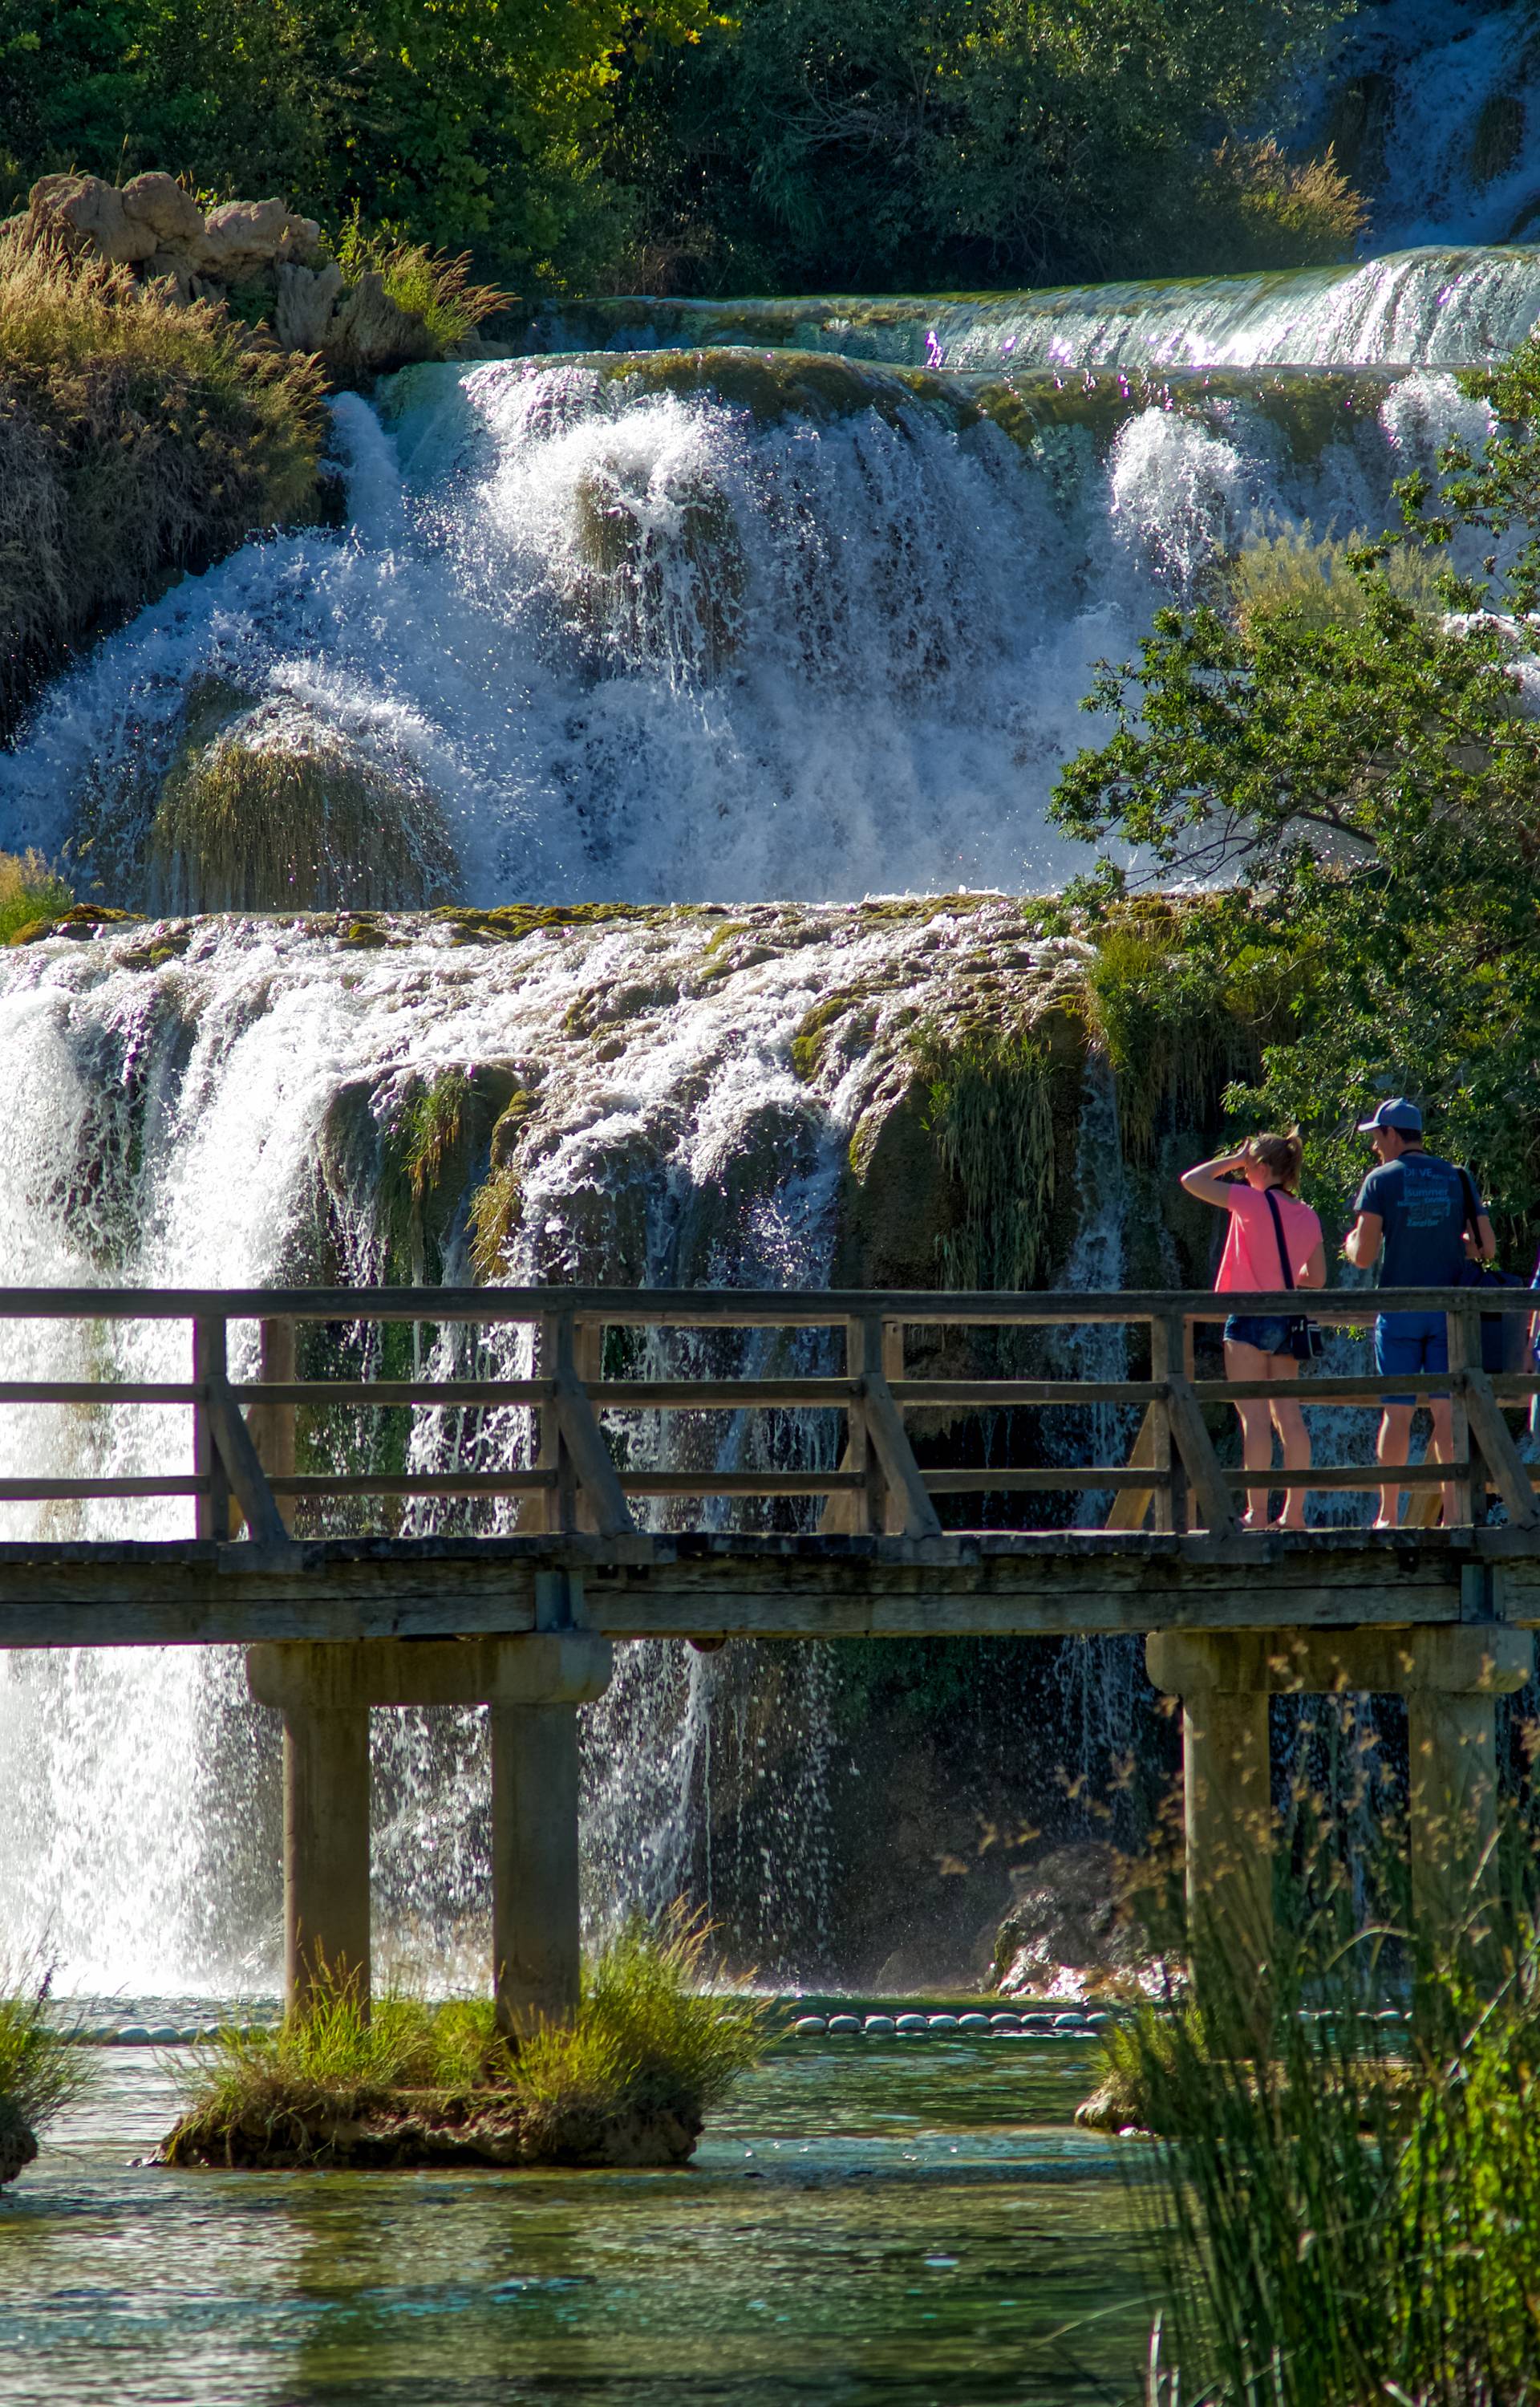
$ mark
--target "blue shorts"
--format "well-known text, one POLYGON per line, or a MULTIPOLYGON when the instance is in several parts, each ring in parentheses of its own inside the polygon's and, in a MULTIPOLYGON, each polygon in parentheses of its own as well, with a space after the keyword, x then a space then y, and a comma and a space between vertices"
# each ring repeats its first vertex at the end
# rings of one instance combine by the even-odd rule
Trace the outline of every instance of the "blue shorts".
MULTIPOLYGON (((1377 1372, 1381 1375, 1447 1373, 1448 1366, 1447 1322, 1443 1313, 1383 1313, 1375 1324, 1375 1356, 1377 1372)), ((1444 1399, 1414 1399, 1409 1396, 1390 1396, 1383 1399, 1386 1403, 1406 1404, 1444 1399)))
POLYGON ((1290 1352, 1289 1321, 1281 1317, 1264 1317, 1231 1315, 1224 1323, 1223 1337, 1225 1341, 1249 1346, 1265 1354, 1273 1355, 1290 1352))

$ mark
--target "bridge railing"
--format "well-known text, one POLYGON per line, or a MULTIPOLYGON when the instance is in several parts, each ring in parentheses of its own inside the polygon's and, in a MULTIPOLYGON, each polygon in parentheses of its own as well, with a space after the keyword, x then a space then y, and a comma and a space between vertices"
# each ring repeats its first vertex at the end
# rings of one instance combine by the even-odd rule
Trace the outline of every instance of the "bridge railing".
MULTIPOLYGON (((258 1542, 284 1542, 295 1506, 362 1499, 517 1499, 520 1531, 587 1531, 617 1539, 635 1530, 632 1499, 821 1497, 823 1532, 941 1537, 937 1498, 1093 1490, 1113 1494, 1109 1529, 1231 1531, 1238 1488, 1371 1489, 1383 1476, 1375 1463, 1248 1472, 1222 1463, 1203 1407, 1279 1396, 1276 1384, 1194 1376, 1194 1331, 1222 1318, 1228 1301, 1206 1291, 1051 1292, 641 1290, 567 1288, 198 1290, 0 1289, 0 1407, 180 1407, 192 1413, 192 1471, 92 1476, 40 1469, 0 1478, 0 1503, 191 1498, 199 1537, 226 1538, 243 1523, 258 1542), (528 1460, 519 1467, 300 1472, 295 1463, 299 1408, 526 1410, 531 1417, 528 1460), (639 1468, 615 1456, 603 1427, 605 1414, 823 1410, 843 1417, 844 1445, 832 1468, 639 1468), (532 1370, 529 1377, 297 1377, 295 1339, 303 1324, 390 1323, 530 1328, 532 1370), (904 1418, 912 1410, 954 1417, 1064 1406, 1126 1406, 1142 1415, 1126 1460, 921 1469, 904 1418), (1081 1328, 1122 1323, 1148 1339, 1148 1378, 911 1376, 906 1366, 909 1331, 1081 1328), (774 1377, 603 1377, 603 1332, 613 1329, 841 1331, 843 1370, 774 1377), (185 1322, 190 1333, 186 1380, 12 1378, 18 1324, 62 1320, 91 1324, 185 1322), (231 1324, 257 1324, 259 1378, 231 1377, 231 1324)), ((1291 1392, 1309 1406, 1376 1407, 1392 1399, 1451 1399, 1454 1460, 1395 1468, 1392 1481, 1436 1512, 1445 1490, 1456 1522, 1481 1522, 1497 1496, 1510 1523, 1540 1527, 1534 1483, 1504 1415, 1540 1390, 1533 1368, 1505 1375, 1482 1370, 1482 1320, 1532 1314, 1537 1300, 1525 1289, 1394 1290, 1394 1310, 1447 1314, 1450 1369, 1443 1374, 1306 1374, 1291 1392)), ((1356 1289, 1311 1292, 1309 1316, 1325 1328, 1363 1329, 1391 1298, 1356 1289)), ((1282 1292, 1245 1299, 1256 1316, 1290 1316, 1305 1299, 1282 1292)))

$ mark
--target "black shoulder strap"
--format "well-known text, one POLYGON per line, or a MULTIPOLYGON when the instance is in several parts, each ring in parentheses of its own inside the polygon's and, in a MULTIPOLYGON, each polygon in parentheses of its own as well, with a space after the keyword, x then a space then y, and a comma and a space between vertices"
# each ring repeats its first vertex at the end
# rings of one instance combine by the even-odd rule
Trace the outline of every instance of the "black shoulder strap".
POLYGON ((1465 1203, 1465 1222, 1479 1245, 1479 1203, 1473 1180, 1467 1168, 1462 1165, 1457 1167, 1457 1174, 1462 1183, 1465 1203))
POLYGON ((1284 1236, 1281 1215, 1274 1189, 1270 1187, 1264 1190, 1272 1217, 1282 1275, 1282 1283, 1286 1290, 1293 1292, 1295 1286, 1284 1236))

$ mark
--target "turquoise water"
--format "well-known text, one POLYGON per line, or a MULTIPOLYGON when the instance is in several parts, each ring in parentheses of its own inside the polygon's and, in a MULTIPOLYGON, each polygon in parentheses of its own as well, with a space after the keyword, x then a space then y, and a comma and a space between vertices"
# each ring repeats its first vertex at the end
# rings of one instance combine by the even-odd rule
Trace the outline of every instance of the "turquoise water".
POLYGON ((128 2162, 150 2150, 175 2114, 177 2058, 140 2048, 100 2048, 97 2093, 57 2129, 39 2163, 0 2197, 0 2400, 233 2407, 322 2401, 515 2407, 657 2407, 678 2400, 728 2407, 901 2401, 901 2407, 1069 2407, 1133 2398, 1147 2314, 1116 2144, 1073 2131, 1068 2118, 1091 2085, 1095 2050, 1073 2045, 792 2042, 750 2078, 683 2173, 178 2174, 128 2162))

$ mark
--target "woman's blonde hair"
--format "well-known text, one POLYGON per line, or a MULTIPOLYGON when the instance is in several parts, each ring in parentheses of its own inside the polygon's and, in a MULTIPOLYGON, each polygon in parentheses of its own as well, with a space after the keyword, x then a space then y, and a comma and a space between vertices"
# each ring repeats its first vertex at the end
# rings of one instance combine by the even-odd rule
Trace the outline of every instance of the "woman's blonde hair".
POLYGON ((1297 1192, 1303 1160, 1303 1146, 1298 1131, 1287 1134, 1264 1133, 1250 1137, 1244 1149, 1247 1158, 1271 1170, 1279 1185, 1291 1194, 1297 1192))

